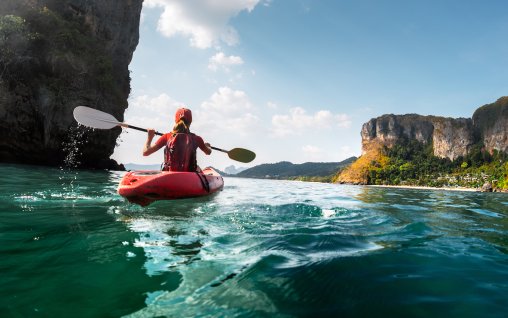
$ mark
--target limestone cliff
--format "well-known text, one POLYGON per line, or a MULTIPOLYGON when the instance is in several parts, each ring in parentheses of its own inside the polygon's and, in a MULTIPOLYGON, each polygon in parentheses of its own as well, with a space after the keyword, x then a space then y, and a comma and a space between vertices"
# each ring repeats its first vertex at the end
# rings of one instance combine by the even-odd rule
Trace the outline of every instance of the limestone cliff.
POLYGON ((472 147, 477 141, 475 137, 475 132, 472 121, 471 119, 460 118, 458 119, 434 117, 433 123, 434 127, 434 132, 432 138, 434 155, 441 158, 447 158, 453 161, 460 157, 466 156, 470 151, 472 147))
POLYGON ((362 139, 362 152, 364 155, 371 144, 380 145, 390 147, 404 140, 413 139, 425 144, 432 143, 435 157, 448 158, 452 160, 467 154, 469 149, 474 143, 473 129, 472 120, 461 118, 457 119, 432 116, 423 116, 414 114, 402 115, 395 115, 391 114, 372 119, 363 125, 361 133, 362 139))
POLYGON ((499 99, 494 103, 485 105, 476 110, 473 115, 473 123, 481 140, 488 151, 492 152, 494 149, 503 152, 508 153, 508 96, 499 99))
POLYGON ((109 112, 122 121, 130 90, 130 79, 128 67, 139 38, 139 21, 143 0, 106 1, 100 0, 1 0, 0 5, 0 135, 0 161, 52 165, 61 165, 70 155, 78 166, 84 167, 116 169, 119 165, 109 158, 113 152, 120 129, 96 132, 79 130, 71 114, 75 106, 86 105, 109 112))
POLYGON ((426 145, 431 145, 434 156, 441 158, 447 158, 453 161, 470 153, 474 147, 480 147, 492 154, 495 151, 508 153, 508 97, 502 97, 494 103, 485 105, 476 110, 472 118, 447 118, 435 116, 423 116, 414 114, 400 115, 384 115, 370 120, 362 126, 361 134, 362 140, 362 155, 357 162, 337 176, 337 182, 356 183, 366 183, 367 178, 366 173, 370 168, 371 162, 379 162, 385 160, 381 148, 386 147, 390 148, 397 144, 403 144, 408 141, 415 140, 426 145))

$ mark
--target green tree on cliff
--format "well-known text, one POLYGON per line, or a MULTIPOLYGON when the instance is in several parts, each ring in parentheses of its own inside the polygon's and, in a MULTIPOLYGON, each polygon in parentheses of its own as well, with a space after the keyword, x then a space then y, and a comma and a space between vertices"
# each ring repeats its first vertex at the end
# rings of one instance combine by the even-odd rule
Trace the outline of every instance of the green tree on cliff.
POLYGON ((368 167, 368 183, 394 185, 402 184, 428 186, 456 186, 479 187, 486 181, 490 181, 499 189, 508 189, 508 154, 497 151, 490 153, 480 144, 475 146, 467 156, 453 161, 446 158, 439 158, 433 155, 432 146, 412 140, 395 145, 391 148, 383 147, 383 152, 388 159, 384 165, 376 164, 368 167))
POLYGON ((26 53, 28 52, 32 41, 36 39, 37 35, 30 32, 24 19, 18 16, 10 15, 6 15, 4 16, 0 16, 0 80, 3 80, 5 76, 8 76, 9 67, 19 65, 29 59, 26 53))

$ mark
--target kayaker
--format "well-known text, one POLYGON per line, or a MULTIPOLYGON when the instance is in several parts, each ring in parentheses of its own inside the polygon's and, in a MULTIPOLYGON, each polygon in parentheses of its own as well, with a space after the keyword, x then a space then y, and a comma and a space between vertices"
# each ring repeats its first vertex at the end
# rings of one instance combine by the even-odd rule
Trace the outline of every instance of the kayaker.
POLYGON ((148 136, 143 151, 143 156, 147 156, 157 151, 165 146, 164 159, 162 170, 167 171, 198 171, 196 156, 196 151, 198 147, 208 156, 212 151, 211 147, 209 143, 205 143, 201 137, 191 133, 189 128, 192 121, 192 115, 191 110, 184 108, 178 108, 175 114, 175 124, 172 131, 163 135, 152 145, 152 140, 155 135, 155 129, 148 129, 148 136))

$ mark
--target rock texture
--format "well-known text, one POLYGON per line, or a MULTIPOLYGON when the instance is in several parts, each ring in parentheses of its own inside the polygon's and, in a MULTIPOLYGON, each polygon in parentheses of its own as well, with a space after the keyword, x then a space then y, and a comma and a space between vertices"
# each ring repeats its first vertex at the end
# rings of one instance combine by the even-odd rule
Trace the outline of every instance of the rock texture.
POLYGON ((363 150, 367 149, 364 145, 374 142, 382 144, 391 147, 402 139, 415 139, 425 144, 431 141, 434 127, 430 116, 422 116, 414 114, 402 115, 396 115, 391 114, 373 118, 362 126, 361 135, 362 136, 363 150))
MULTIPOLYGON (((488 152, 492 154, 496 151, 508 153, 508 97, 502 97, 494 103, 485 105, 477 109, 474 113, 472 119, 463 118, 456 119, 433 116, 423 116, 414 114, 400 115, 384 115, 370 120, 362 126, 361 134, 362 140, 362 154, 357 160, 344 170, 340 171, 334 179, 334 182, 341 183, 366 184, 369 182, 369 171, 386 165, 390 162, 383 147, 391 147, 397 144, 401 144, 415 140, 432 147, 433 155, 442 158, 447 158, 453 161, 479 150, 488 152)), ((486 192, 489 186, 485 186, 486 192)))
POLYGON ((390 114, 381 116, 373 119, 363 125, 361 134, 362 138, 362 149, 364 155, 369 145, 373 143, 391 147, 395 144, 399 143, 403 140, 416 140, 422 143, 427 144, 432 143, 435 157, 436 156, 453 160, 468 153, 469 149, 474 143, 472 120, 463 118, 457 119, 432 116, 423 116, 414 114, 404 115, 394 115, 390 114))
POLYGON ((495 150, 508 153, 508 96, 499 99, 494 103, 485 105, 476 110, 473 115, 473 123, 476 128, 478 134, 486 149, 491 152, 495 150))
POLYGON ((508 97, 503 97, 494 103, 480 107, 474 114, 472 119, 464 118, 448 118, 433 116, 423 116, 414 114, 402 115, 385 115, 372 119, 363 125, 361 130, 362 142, 362 154, 365 154, 372 144, 390 147, 404 140, 416 140, 425 144, 432 144, 434 155, 441 158, 448 158, 452 161, 469 153, 474 145, 482 143, 487 151, 491 152, 495 150, 508 152, 508 97))
POLYGON ((458 158, 466 156, 470 151, 472 147, 477 141, 475 138, 474 128, 471 119, 460 118, 458 119, 434 117, 433 123, 434 127, 434 132, 432 138, 434 155, 441 158, 448 158, 453 161, 458 158))
POLYGON ((66 162, 79 167, 115 169, 122 167, 109 158, 113 152, 120 129, 94 131, 78 128, 71 114, 75 106, 85 105, 106 111, 122 121, 130 90, 130 79, 128 67, 139 38, 139 21, 143 0, 106 1, 102 0, 1 0, 0 5, 0 135, 0 161, 61 166, 66 162))

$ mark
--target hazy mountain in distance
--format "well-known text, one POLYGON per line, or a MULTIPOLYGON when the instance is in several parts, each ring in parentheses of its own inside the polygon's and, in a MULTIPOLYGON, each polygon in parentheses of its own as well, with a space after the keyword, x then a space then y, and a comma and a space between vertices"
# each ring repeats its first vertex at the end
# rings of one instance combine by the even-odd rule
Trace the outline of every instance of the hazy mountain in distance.
POLYGON ((263 164, 247 169, 236 175, 237 177, 254 178, 281 179, 285 179, 297 177, 322 177, 334 175, 341 169, 350 164, 358 158, 355 157, 351 157, 340 162, 308 162, 301 164, 295 164, 286 161, 270 164, 263 164))
POLYGON ((233 165, 230 165, 224 169, 224 172, 229 175, 235 175, 249 168, 243 167, 237 167, 233 165))

